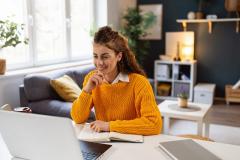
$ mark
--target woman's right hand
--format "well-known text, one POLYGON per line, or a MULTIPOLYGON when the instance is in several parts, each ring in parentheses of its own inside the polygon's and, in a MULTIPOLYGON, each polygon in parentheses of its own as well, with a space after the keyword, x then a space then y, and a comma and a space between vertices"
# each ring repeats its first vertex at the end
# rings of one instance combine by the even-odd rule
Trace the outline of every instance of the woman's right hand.
POLYGON ((86 85, 83 89, 85 92, 90 93, 91 93, 93 89, 97 86, 102 84, 104 80, 104 76, 101 72, 97 72, 93 74, 89 79, 86 85))

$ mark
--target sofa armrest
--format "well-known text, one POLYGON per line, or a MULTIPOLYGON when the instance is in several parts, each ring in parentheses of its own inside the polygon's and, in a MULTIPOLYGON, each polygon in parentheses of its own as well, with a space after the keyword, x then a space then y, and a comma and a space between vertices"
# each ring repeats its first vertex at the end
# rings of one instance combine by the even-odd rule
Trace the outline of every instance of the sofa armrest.
POLYGON ((24 89, 24 85, 23 84, 19 86, 19 90, 20 102, 20 106, 28 106, 28 102, 24 89))

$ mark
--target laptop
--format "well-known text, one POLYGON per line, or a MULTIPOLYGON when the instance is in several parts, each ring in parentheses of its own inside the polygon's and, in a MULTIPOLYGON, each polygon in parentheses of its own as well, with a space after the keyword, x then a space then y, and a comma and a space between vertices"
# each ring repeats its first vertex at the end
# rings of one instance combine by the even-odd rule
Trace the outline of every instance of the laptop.
POLYGON ((79 141, 76 136, 76 134, 72 125, 72 121, 68 118, 49 116, 36 114, 26 113, 22 113, 10 111, 6 111, 0 110, 0 132, 6 144, 11 155, 17 158, 33 160, 71 160, 94 159, 100 159, 109 149, 111 145, 89 142, 83 141, 79 141))

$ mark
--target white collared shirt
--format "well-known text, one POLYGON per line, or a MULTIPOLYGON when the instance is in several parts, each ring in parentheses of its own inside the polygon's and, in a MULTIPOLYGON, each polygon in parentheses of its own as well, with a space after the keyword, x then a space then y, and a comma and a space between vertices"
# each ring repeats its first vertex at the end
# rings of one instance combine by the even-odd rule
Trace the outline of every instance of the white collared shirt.
POLYGON ((129 79, 128 74, 127 74, 120 72, 111 84, 114 84, 119 82, 120 81, 125 82, 129 82, 129 79))

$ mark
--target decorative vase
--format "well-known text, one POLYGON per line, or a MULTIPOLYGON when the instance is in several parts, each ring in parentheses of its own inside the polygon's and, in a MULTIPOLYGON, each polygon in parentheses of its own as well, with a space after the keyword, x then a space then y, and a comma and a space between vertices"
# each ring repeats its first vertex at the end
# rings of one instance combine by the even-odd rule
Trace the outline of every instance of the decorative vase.
POLYGON ((0 75, 4 75, 6 71, 6 60, 4 59, 0 59, 0 75))
POLYGON ((187 108, 188 106, 188 99, 182 98, 178 98, 178 106, 182 108, 187 108))
POLYGON ((198 19, 203 19, 204 17, 204 16, 203 12, 199 11, 198 10, 195 14, 195 18, 198 19))

